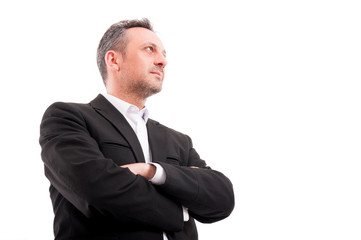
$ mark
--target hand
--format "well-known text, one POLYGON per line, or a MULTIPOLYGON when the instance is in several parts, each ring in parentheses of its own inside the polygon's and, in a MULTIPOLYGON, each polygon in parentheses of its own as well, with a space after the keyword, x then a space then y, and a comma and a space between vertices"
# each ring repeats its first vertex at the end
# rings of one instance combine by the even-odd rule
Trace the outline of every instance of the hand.
POLYGON ((132 173, 136 175, 140 175, 144 177, 148 180, 152 179, 154 176, 156 172, 156 168, 154 165, 146 163, 134 163, 132 164, 128 164, 120 166, 120 167, 124 168, 128 168, 132 173))

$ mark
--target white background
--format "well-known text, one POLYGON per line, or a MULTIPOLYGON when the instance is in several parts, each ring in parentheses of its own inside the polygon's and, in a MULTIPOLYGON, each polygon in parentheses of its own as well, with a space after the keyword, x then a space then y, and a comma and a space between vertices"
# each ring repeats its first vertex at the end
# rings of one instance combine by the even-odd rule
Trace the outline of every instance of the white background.
POLYGON ((56 101, 88 102, 104 90, 95 59, 97 45, 104 32, 111 24, 123 19, 149 17, 167 49, 169 63, 163 92, 148 101, 151 117, 168 126, 190 135, 197 150, 210 166, 225 173, 233 182, 236 198, 236 208, 228 219, 211 225, 198 224, 200 239, 240 239, 244 240, 285 239, 361 239, 361 111, 361 33, 361 9, 358 1, 307 0, 301 1, 268 1, 264 0, 242 1, 62 1, 0 1, 0 71, 1 97, 0 239, 52 239, 52 209, 48 192, 48 182, 44 175, 38 141, 40 120, 47 106, 56 101))

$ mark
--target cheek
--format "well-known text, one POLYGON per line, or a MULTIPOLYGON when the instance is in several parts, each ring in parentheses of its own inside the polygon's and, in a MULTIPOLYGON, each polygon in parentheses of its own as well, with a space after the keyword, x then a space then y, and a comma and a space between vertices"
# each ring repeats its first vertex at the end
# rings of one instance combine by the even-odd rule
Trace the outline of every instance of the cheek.
POLYGON ((132 61, 129 62, 128 66, 131 71, 134 75, 141 75, 148 74, 152 67, 153 67, 153 63, 151 59, 138 57, 137 58, 133 58, 132 61))

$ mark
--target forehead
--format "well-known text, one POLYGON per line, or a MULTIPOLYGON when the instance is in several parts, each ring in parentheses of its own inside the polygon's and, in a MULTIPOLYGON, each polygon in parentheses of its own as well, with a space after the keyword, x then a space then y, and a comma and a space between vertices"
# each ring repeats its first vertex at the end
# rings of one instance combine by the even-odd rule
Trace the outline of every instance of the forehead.
POLYGON ((148 29, 139 27, 134 27, 136 28, 131 28, 126 30, 126 39, 127 37, 128 46, 130 45, 136 47, 140 46, 144 44, 151 43, 155 45, 161 49, 161 50, 165 50, 162 42, 159 38, 155 33, 148 29))

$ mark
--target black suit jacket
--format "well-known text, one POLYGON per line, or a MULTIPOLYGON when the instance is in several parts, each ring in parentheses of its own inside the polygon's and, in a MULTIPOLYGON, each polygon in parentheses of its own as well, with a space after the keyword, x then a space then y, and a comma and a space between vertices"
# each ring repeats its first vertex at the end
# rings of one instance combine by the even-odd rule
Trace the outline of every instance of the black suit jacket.
POLYGON ((140 175, 134 175, 129 169, 118 166, 138 162, 145 162, 139 141, 131 127, 121 113, 101 95, 88 104, 62 103, 55 103, 47 109, 41 122, 40 143, 42 150, 42 157, 45 167, 45 174, 51 183, 50 194, 55 215, 54 222, 55 239, 107 239, 162 240, 162 233, 166 232, 169 239, 197 239, 197 232, 194 220, 209 223, 223 219, 230 214, 234 206, 234 198, 232 184, 223 174, 209 168, 196 152, 189 137, 164 126, 149 118, 147 125, 149 140, 153 162, 159 163, 165 170, 167 177, 164 185, 156 186, 140 175), (191 218, 187 223, 183 221, 182 206, 188 207, 191 218), (195 166, 200 168, 189 168, 195 166))

